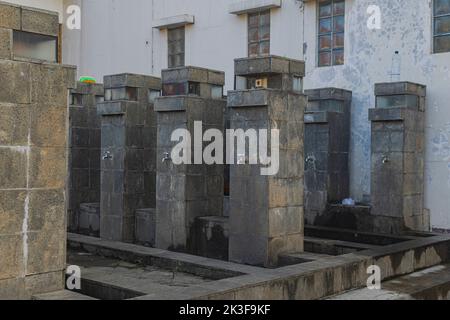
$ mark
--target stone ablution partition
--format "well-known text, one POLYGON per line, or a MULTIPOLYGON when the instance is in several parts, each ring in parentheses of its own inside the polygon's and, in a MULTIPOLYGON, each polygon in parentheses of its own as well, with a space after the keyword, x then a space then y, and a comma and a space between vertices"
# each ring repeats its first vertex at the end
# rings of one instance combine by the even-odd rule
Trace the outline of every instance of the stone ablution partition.
POLYGON ((0 299, 29 298, 34 294, 64 289, 64 271, 66 267, 66 199, 68 120, 68 94, 70 89, 75 87, 75 68, 58 64, 56 55, 59 29, 58 14, 50 12, 0 3, 0 209, 0 299), (27 45, 30 41, 41 44, 38 50, 27 45))
POLYGON ((104 98, 104 89, 103 84, 89 83, 78 82, 76 89, 71 90, 69 113, 69 167, 68 200, 68 230, 72 232, 79 232, 83 234, 99 237, 100 225, 100 175, 101 119, 97 112, 97 103, 102 102, 104 98))
MULTIPOLYGON (((140 233, 136 232, 136 210, 155 207, 156 203, 156 118, 153 106, 154 98, 160 95, 161 83, 159 78, 144 75, 130 74, 119 74, 104 77, 105 101, 97 105, 97 110, 101 118, 101 191, 100 214, 100 237, 104 239, 125 242, 147 242, 139 238, 140 233)), ((138 215, 140 222, 143 215, 138 215)), ((150 210, 148 214, 155 214, 150 210)))
MULTIPOLYGON (((231 262, 269 267, 277 266, 280 254, 291 252, 302 252, 304 247, 304 176, 303 153, 304 131, 304 112, 308 98, 303 93, 302 82, 305 72, 304 62, 275 56, 239 59, 235 60, 235 70, 237 90, 228 92, 228 105, 230 116, 230 129, 254 130, 267 129, 269 137, 272 129, 279 130, 279 170, 272 175, 262 175, 261 169, 267 166, 260 163, 256 165, 250 163, 251 154, 242 155, 237 154, 238 163, 231 164, 230 183, 230 205, 229 258, 231 262)), ((269 138, 267 155, 274 157, 270 150, 275 141, 269 138)), ((258 142, 250 141, 249 145, 259 144, 259 148, 264 148, 261 137, 258 142)))
POLYGON ((353 205, 345 205, 337 203, 329 203, 324 213, 313 221, 307 221, 317 226, 349 229, 361 232, 370 232, 386 234, 402 234, 410 232, 430 232, 430 212, 424 208, 424 164, 425 140, 426 86, 409 82, 376 83, 375 88, 376 107, 369 110, 369 121, 371 121, 371 190, 370 201, 353 205))
POLYGON ((400 233, 406 231, 430 231, 430 219, 429 212, 424 209, 424 170, 425 136, 426 86, 409 82, 375 84, 376 108, 369 111, 369 118, 372 124, 371 170, 372 174, 371 193, 373 225, 373 231, 387 233, 400 233))
POLYGON ((335 88, 323 88, 304 91, 308 98, 308 104, 305 115, 305 217, 307 224, 313 225, 321 223, 326 217, 329 203, 340 203, 349 196, 349 155, 350 133, 350 122, 352 95, 351 91, 335 88))
POLYGON ((208 216, 213 217, 221 217, 223 213, 224 179, 224 165, 219 163, 207 164, 203 161, 203 148, 210 143, 203 142, 203 133, 209 129, 215 129, 222 133, 224 126, 224 111, 227 103, 223 98, 223 87, 225 80, 225 73, 218 71, 190 66, 170 69, 162 71, 162 78, 163 96, 158 98, 155 103, 158 131, 157 139, 156 228, 156 248, 195 253, 196 249, 194 231, 196 218, 208 216), (172 154, 175 146, 180 144, 181 140, 186 144, 184 150, 176 155, 185 157, 185 161, 181 164, 175 163, 172 154), (171 137, 179 129, 187 130, 187 134, 181 137, 171 137), (194 146, 201 146, 200 150, 196 150, 194 146))

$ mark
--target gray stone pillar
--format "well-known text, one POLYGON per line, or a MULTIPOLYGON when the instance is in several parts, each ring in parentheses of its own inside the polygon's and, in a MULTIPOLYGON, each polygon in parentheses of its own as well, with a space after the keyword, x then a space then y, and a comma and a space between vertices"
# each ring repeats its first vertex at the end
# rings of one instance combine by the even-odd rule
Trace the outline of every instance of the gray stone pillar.
MULTIPOLYGON (((209 129, 217 129, 223 132, 223 115, 226 103, 223 97, 223 88, 225 77, 223 72, 194 67, 183 67, 162 71, 163 97, 156 99, 155 108, 158 114, 157 186, 156 248, 193 252, 194 240, 193 234, 195 218, 206 216, 221 216, 223 211, 224 169, 223 164, 216 164, 208 165, 200 158, 201 164, 195 164, 195 154, 194 145, 203 138, 203 133, 209 129), (171 158, 172 150, 180 141, 171 141, 172 133, 178 129, 186 129, 191 137, 191 164, 175 165, 171 158), (201 121, 203 127, 199 137, 195 135, 194 124, 201 121)), ((209 145, 200 141, 200 146, 209 145)))
MULTIPOLYGON (((263 129, 280 129, 279 172, 272 176, 263 176, 260 170, 264 165, 250 165, 248 155, 237 155, 241 163, 231 165, 230 184, 230 221, 229 258, 232 262, 270 267, 277 266, 279 254, 290 252, 303 252, 304 228, 304 210, 303 206, 304 192, 304 163, 303 150, 304 128, 304 111, 307 101, 302 88, 302 79, 304 75, 304 62, 273 56, 268 57, 239 59, 235 61, 236 82, 238 90, 228 92, 228 106, 230 113, 230 129, 256 130, 263 129)), ((268 141, 269 154, 272 141, 268 141)))
POLYGON ((24 30, 28 36, 37 37, 47 34, 54 42, 58 33, 58 14, 11 5, 3 2, 0 5, 0 218, 0 299, 28 299, 35 294, 64 290, 64 271, 66 267, 66 199, 68 119, 68 89, 75 87, 75 68, 52 63, 54 56, 41 56, 46 62, 34 60, 28 49, 15 42, 24 30))
POLYGON ((105 95, 105 102, 98 105, 98 113, 102 116, 101 133, 101 209, 100 238, 125 242, 133 242, 135 238, 135 213, 137 209, 155 207, 155 161, 156 121, 153 106, 153 99, 160 94, 160 79, 148 76, 131 74, 121 74, 104 77, 105 95))
POLYGON ((389 233, 397 233, 406 229, 420 231, 429 231, 430 226, 429 217, 424 208, 424 143, 426 86, 407 82, 375 84, 376 108, 370 110, 369 118, 372 123, 372 146, 371 150, 372 162, 371 170, 372 174, 371 188, 372 212, 375 217, 375 231, 389 233))
POLYGON ((69 111, 69 156, 68 229, 73 232, 79 232, 90 235, 98 236, 99 230, 99 216, 92 222, 92 217, 88 216, 85 211, 80 211, 80 204, 92 203, 100 203, 100 151, 101 145, 100 122, 100 118, 97 114, 97 103, 103 101, 104 97, 104 89, 102 84, 94 84, 77 82, 77 88, 71 91, 69 111))
POLYGON ((319 222, 320 216, 324 214, 329 203, 339 203, 349 196, 349 157, 350 123, 352 92, 335 88, 324 88, 322 89, 306 90, 305 93, 308 97, 308 105, 305 115, 305 217, 307 223, 313 225, 319 222))

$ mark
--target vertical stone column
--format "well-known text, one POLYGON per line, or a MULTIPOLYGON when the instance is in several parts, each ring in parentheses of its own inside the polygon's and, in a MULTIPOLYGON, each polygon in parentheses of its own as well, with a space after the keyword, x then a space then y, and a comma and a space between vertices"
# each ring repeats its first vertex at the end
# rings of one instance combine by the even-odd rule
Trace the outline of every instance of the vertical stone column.
POLYGON ((131 74, 120 74, 104 77, 105 97, 105 102, 98 104, 98 113, 102 116, 101 125, 101 203, 100 236, 104 239, 126 242, 135 242, 135 213, 137 209, 155 207, 155 146, 156 126, 153 105, 153 98, 159 95, 161 86, 160 79, 148 76, 131 74))
MULTIPOLYGON (((228 101, 231 129, 256 130, 269 129, 269 138, 271 129, 278 129, 280 137, 279 170, 275 175, 263 176, 260 170, 264 165, 249 165, 248 155, 237 155, 240 160, 231 166, 230 183, 230 218, 229 259, 234 262, 269 267, 277 266, 279 254, 290 252, 303 252, 304 228, 304 209, 303 205, 304 193, 304 159, 303 155, 304 123, 304 111, 307 101, 303 93, 301 84, 304 73, 304 62, 273 56, 268 57, 239 59, 235 61, 235 72, 239 90, 228 92, 228 101)), ((273 142, 269 141, 267 154, 270 155, 270 147, 273 142)), ((245 150, 256 143, 251 141, 245 150)))
POLYGON ((197 144, 203 147, 210 143, 203 142, 203 133, 209 129, 217 129, 223 133, 223 116, 226 103, 223 97, 223 88, 225 77, 223 72, 194 67, 185 67, 166 70, 162 71, 163 97, 156 99, 155 108, 158 114, 157 184, 156 248, 193 252, 194 240, 193 233, 195 218, 206 216, 221 216, 223 210, 224 170, 223 164, 207 164, 201 159, 196 165, 194 145, 197 144), (180 141, 172 141, 172 133, 180 128, 188 131, 191 138, 191 164, 176 165, 171 158, 172 150, 180 141), (195 135, 195 123, 202 125, 195 135))
POLYGON ((424 209, 424 143, 426 86, 407 82, 375 84, 376 108, 370 110, 369 118, 372 123, 372 146, 371 150, 372 162, 372 179, 371 186, 372 214, 375 218, 374 223, 375 231, 389 233, 398 233, 405 230, 429 231, 430 225, 429 218, 424 209))
POLYGON ((96 203, 100 203, 100 151, 101 145, 100 118, 97 114, 97 103, 103 101, 104 97, 104 89, 102 84, 94 84, 77 82, 77 88, 71 91, 69 122, 70 133, 69 146, 69 166, 68 229, 73 232, 80 232, 85 234, 98 236, 99 230, 99 216, 86 214, 80 211, 80 205, 86 203, 91 204, 96 203))
POLYGON ((14 48, 14 35, 23 30, 37 34, 58 34, 58 14, 0 3, 0 203, 0 299, 28 299, 34 294, 64 289, 64 272, 66 265, 66 198, 68 110, 68 89, 75 87, 75 68, 26 58, 18 55, 14 48))
POLYGON ((305 93, 308 97, 308 106, 305 115, 305 217, 307 223, 313 225, 320 222, 320 216, 326 212, 327 204, 335 202, 339 203, 349 196, 349 153, 350 131, 350 120, 352 92, 335 88, 324 88, 322 89, 306 90, 305 93))

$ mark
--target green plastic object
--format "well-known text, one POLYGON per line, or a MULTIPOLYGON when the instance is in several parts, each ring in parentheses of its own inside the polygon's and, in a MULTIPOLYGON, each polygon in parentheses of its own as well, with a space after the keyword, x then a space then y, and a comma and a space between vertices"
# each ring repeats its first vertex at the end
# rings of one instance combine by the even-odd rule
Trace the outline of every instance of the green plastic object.
POLYGON ((86 76, 82 76, 79 81, 83 83, 90 83, 94 84, 96 83, 96 79, 92 77, 86 76))

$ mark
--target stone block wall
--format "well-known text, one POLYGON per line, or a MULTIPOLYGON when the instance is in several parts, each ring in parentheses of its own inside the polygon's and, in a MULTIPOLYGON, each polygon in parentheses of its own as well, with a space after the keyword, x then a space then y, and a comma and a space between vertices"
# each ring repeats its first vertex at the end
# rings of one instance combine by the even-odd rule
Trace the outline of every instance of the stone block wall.
MULTIPOLYGON (((59 35, 59 18, 58 13, 33 8, 14 5, 9 3, 0 1, 0 59, 7 59, 18 58, 17 52, 14 52, 14 32, 19 31, 53 37, 56 39, 59 35)), ((56 53, 57 47, 55 47, 55 53, 54 57, 57 57, 56 53)))
POLYGON ((24 59, 13 59, 11 44, 12 29, 21 27, 37 33, 45 32, 45 26, 53 26, 54 15, 0 3, 0 199, 0 298, 28 298, 33 294, 64 289, 64 273, 66 257, 66 198, 68 115, 68 88, 75 88, 75 68, 42 62, 35 62, 24 59))
POLYGON ((228 107, 232 109, 231 116, 231 129, 271 129, 278 128, 280 132, 280 151, 279 155, 280 165, 279 172, 273 176, 262 176, 260 171, 263 166, 259 165, 239 164, 231 165, 230 208, 230 233, 229 257, 232 262, 270 267, 276 266, 278 262, 278 257, 280 253, 303 251, 304 207, 304 167, 303 163, 304 127, 303 118, 307 100, 305 96, 289 92, 260 90, 267 92, 267 98, 264 105, 258 105, 257 101, 253 102, 256 107, 242 106, 239 101, 250 101, 250 95, 257 98, 258 92, 252 90, 228 92, 228 107))
MULTIPOLYGON (((69 109, 69 124, 70 130, 69 145, 69 186, 68 209, 68 229, 72 232, 80 232, 80 204, 87 203, 100 203, 100 164, 101 132, 100 128, 101 120, 97 113, 97 102, 103 101, 104 91, 103 84, 92 84, 79 82, 76 89, 72 90, 69 109)), ((83 225, 84 232, 87 225, 83 225)))

